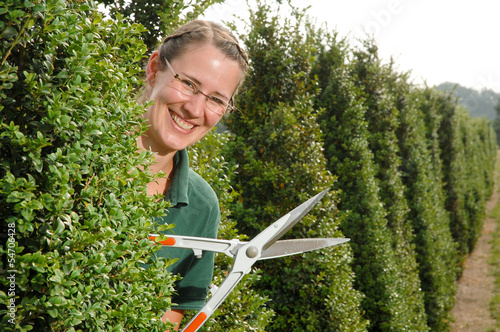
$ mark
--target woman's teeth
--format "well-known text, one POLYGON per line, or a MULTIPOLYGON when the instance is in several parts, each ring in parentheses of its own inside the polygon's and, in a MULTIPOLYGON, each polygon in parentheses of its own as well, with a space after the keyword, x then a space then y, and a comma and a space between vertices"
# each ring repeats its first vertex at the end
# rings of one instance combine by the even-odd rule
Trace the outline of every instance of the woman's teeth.
POLYGON ((173 120, 177 125, 183 129, 187 130, 191 130, 194 126, 194 125, 188 123, 177 116, 176 114, 172 113, 171 112, 171 116, 173 120))

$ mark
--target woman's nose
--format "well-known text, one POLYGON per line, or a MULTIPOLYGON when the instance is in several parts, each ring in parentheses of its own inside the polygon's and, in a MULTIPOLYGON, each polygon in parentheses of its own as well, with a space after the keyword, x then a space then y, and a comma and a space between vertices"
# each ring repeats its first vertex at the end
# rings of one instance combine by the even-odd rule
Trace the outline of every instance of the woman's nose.
POLYGON ((184 109, 188 111, 193 117, 199 117, 203 115, 206 110, 207 106, 206 105, 206 98, 203 94, 199 93, 192 95, 184 104, 184 109))

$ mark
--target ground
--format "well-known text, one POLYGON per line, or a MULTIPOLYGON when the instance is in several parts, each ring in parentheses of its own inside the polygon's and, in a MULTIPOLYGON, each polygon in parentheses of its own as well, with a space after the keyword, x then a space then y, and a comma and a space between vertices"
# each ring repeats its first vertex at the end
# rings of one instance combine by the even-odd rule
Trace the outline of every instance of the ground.
MULTIPOLYGON (((452 332, 475 332, 494 331, 495 322, 491 316, 488 307, 491 298, 494 290, 494 279, 490 271, 491 267, 488 262, 490 256, 491 246, 491 237, 495 229, 496 225, 494 218, 489 217, 491 211, 499 202, 498 183, 496 183, 492 196, 488 202, 486 208, 486 217, 481 235, 472 253, 467 259, 465 263, 463 274, 459 280, 455 306, 452 311, 455 321, 452 325, 452 332)), ((498 179, 497 174, 494 179, 498 179)))

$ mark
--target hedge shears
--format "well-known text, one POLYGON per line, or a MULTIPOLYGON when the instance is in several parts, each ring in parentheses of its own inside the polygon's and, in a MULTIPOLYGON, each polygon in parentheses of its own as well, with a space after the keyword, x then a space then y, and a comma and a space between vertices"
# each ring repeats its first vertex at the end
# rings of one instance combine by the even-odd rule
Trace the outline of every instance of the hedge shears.
POLYGON ((218 288, 211 290, 212 295, 201 309, 181 331, 186 332, 194 332, 198 330, 221 304, 246 274, 250 272, 251 268, 256 261, 281 257, 302 253, 336 245, 349 241, 345 238, 317 238, 278 240, 311 210, 328 191, 325 190, 302 204, 273 223, 248 242, 235 239, 231 240, 222 240, 210 238, 195 237, 176 235, 167 235, 151 234, 150 239, 165 246, 192 249, 195 255, 200 257, 203 251, 209 251, 223 253, 234 258, 232 269, 218 288))

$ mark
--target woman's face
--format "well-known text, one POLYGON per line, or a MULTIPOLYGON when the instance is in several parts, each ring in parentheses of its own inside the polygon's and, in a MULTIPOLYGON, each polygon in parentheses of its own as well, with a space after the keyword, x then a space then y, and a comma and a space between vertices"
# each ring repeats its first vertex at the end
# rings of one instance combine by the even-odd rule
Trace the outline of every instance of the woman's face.
MULTIPOLYGON (((208 109, 206 105, 206 98, 201 92, 191 96, 186 96, 175 89, 179 87, 180 82, 174 79, 172 71, 163 63, 163 71, 158 71, 159 54, 156 50, 151 57, 146 71, 148 78, 155 78, 155 82, 151 83, 152 89, 150 98, 154 103, 145 114, 148 126, 148 130, 143 135, 143 146, 161 154, 165 154, 180 150, 199 141, 215 126, 222 116, 208 109)), ((238 63, 234 60, 228 58, 213 45, 205 44, 201 46, 192 47, 186 52, 170 61, 173 70, 182 77, 197 83, 203 93, 219 97, 229 101, 238 85, 241 73, 238 63)))

